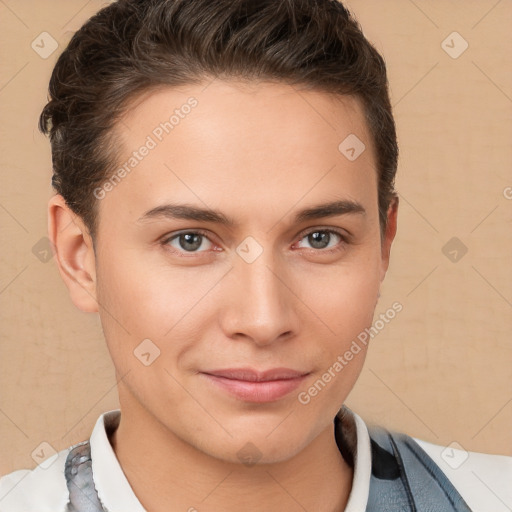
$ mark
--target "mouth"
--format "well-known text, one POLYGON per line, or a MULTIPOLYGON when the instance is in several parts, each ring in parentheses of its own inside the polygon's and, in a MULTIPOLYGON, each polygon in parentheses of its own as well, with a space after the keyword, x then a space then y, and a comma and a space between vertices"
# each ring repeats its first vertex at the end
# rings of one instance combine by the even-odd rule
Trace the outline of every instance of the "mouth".
POLYGON ((208 381, 218 389, 233 396, 238 399, 243 401, 257 403, 273 402, 285 397, 300 386, 309 373, 285 368, 276 368, 264 371, 259 371, 248 368, 232 368, 228 369, 206 371, 201 373, 208 381))

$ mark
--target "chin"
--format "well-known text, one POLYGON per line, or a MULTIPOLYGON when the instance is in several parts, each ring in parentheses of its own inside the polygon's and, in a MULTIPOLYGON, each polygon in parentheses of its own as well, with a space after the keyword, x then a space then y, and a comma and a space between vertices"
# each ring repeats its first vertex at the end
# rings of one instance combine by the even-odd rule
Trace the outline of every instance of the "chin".
POLYGON ((287 461, 292 458, 303 449, 307 442, 306 436, 302 438, 295 436, 291 436, 289 431, 284 431, 281 435, 273 433, 269 436, 260 432, 248 433, 246 430, 243 434, 235 435, 224 443, 217 443, 213 446, 211 446, 210 455, 218 459, 231 463, 244 465, 248 467, 265 464, 273 464, 287 461))

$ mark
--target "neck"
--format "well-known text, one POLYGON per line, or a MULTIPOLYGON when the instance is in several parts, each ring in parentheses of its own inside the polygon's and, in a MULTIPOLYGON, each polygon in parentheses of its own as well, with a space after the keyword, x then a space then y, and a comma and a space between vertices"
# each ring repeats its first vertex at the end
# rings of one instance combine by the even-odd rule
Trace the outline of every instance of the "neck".
POLYGON ((201 511, 217 511, 230 512, 243 510, 247 512, 266 510, 298 511, 311 510, 318 512, 340 512, 344 510, 351 490, 353 475, 353 470, 343 458, 336 444, 333 423, 328 427, 301 452, 287 461, 271 464, 248 466, 223 461, 205 454, 177 437, 146 411, 140 407, 135 415, 132 407, 124 409, 119 426, 110 439, 113 449, 126 476, 137 498, 148 512, 201 511), (142 443, 140 432, 145 432, 142 443))

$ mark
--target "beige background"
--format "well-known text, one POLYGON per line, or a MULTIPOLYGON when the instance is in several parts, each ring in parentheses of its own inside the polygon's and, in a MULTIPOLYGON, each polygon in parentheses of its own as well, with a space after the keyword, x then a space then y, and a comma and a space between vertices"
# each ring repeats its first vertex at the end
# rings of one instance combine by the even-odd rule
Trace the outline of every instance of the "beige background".
MULTIPOLYGON (((347 403, 367 421, 373 421, 444 446, 454 441, 469 450, 512 455, 512 315, 511 217, 512 177, 512 70, 510 64, 512 5, 511 0, 414 0, 349 0, 367 35, 383 53, 388 65, 401 151, 397 185, 401 200, 398 233, 377 314, 399 301, 404 310, 374 338, 364 370, 347 403), (470 45, 457 59, 447 55, 441 44, 454 30, 470 45), (454 236, 469 249, 458 262, 451 262, 441 249, 454 236)), ((37 465, 30 455, 44 441, 59 450, 88 437, 98 414, 118 406, 114 375, 97 317, 78 312, 71 303, 53 261, 40 261, 45 246, 35 246, 46 234, 46 203, 51 194, 49 142, 36 130, 37 117, 44 103, 49 75, 57 57, 71 35, 103 2, 99 0, 0 0, 0 21, 1 189, 0 196, 1 248, 0 298, 2 315, 0 367, 0 474, 37 465), (56 52, 44 60, 30 46, 42 32, 48 32, 60 44, 56 52)), ((463 40, 451 35, 445 44, 452 53, 461 51, 463 40)))

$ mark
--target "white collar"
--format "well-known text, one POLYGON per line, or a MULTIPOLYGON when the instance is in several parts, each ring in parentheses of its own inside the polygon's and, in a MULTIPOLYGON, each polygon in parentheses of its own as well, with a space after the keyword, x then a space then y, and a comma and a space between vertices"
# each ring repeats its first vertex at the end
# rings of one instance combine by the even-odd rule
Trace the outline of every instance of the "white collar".
MULTIPOLYGON (((146 512, 135 495, 123 472, 109 441, 109 437, 119 424, 121 411, 117 409, 106 412, 99 417, 92 432, 90 439, 93 479, 99 498, 106 509, 110 512, 146 512)), ((357 445, 349 447, 354 456, 354 475, 351 492, 344 512, 359 512, 366 509, 369 491, 371 472, 371 453, 369 433, 363 420, 355 413, 345 406, 343 406, 344 421, 352 422, 352 427, 356 433, 357 445)))
POLYGON ((91 459, 94 484, 101 502, 109 512, 146 512, 136 497, 121 467, 108 438, 107 431, 110 433, 118 427, 121 411, 117 409, 102 414, 96 422, 90 438, 91 459))

